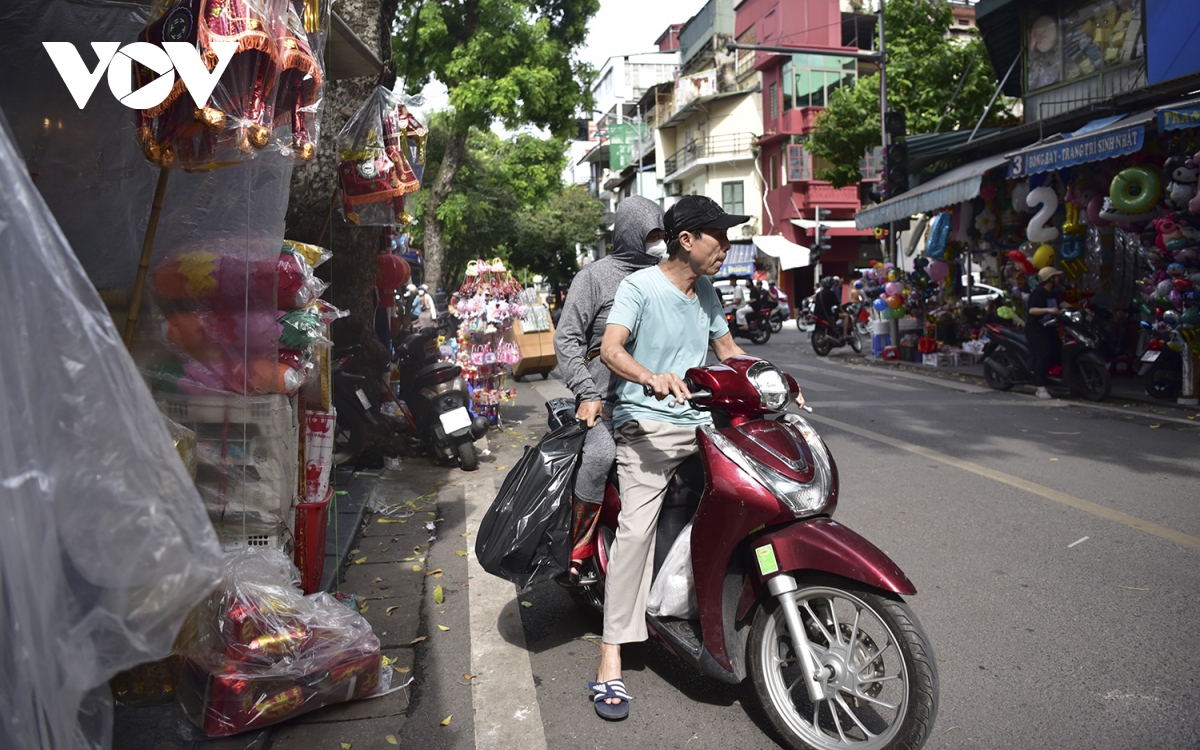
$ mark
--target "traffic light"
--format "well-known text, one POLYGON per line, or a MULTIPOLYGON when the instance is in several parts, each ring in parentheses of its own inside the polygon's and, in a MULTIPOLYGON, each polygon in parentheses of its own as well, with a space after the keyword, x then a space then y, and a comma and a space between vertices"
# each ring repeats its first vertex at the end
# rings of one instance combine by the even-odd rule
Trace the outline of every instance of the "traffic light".
POLYGON ((890 199, 908 191, 908 153, 906 143, 900 142, 889 145, 885 152, 884 174, 882 180, 885 199, 890 199))
POLYGON ((815 240, 813 249, 818 256, 830 250, 831 246, 824 232, 830 228, 830 226, 820 223, 831 216, 831 210, 827 209, 820 209, 819 207, 815 209, 814 218, 817 223, 814 229, 814 238, 815 240))
POLYGON ((894 198, 908 190, 908 151, 905 143, 906 133, 906 111, 902 109, 887 110, 884 116, 884 129, 888 136, 890 145, 885 149, 883 175, 881 179, 881 189, 884 199, 894 198))

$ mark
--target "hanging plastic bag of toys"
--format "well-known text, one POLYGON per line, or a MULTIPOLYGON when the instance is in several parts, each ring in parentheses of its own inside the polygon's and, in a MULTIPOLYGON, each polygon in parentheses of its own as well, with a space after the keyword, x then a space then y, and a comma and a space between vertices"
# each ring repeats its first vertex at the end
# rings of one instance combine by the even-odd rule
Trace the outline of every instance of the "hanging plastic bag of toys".
POLYGON ((408 105, 419 106, 424 102, 421 97, 410 98, 381 86, 372 93, 340 132, 337 139, 340 153, 339 178, 342 195, 342 209, 345 219, 352 224, 379 226, 406 226, 414 220, 405 210, 405 196, 419 189, 421 175, 413 167, 423 167, 425 138, 428 130, 408 111, 408 105))
POLYGON ((310 162, 315 155, 319 132, 324 79, 323 59, 329 24, 330 0, 271 0, 273 18, 281 24, 275 32, 279 65, 279 79, 276 87, 274 132, 283 152, 302 162, 310 162))
MULTIPOLYGON (((250 159, 270 144, 280 63, 276 33, 286 22, 271 15, 283 8, 278 2, 263 0, 156 0, 148 25, 139 34, 138 41, 159 46, 166 42, 185 42, 194 46, 209 71, 225 67, 207 102, 197 103, 181 77, 177 77, 167 97, 154 107, 137 110, 137 133, 144 153, 151 162, 165 168, 177 166, 192 170, 210 169, 250 159)), ((174 69, 167 65, 161 73, 136 60, 133 66, 134 90, 138 90, 165 75, 175 76, 174 69)))

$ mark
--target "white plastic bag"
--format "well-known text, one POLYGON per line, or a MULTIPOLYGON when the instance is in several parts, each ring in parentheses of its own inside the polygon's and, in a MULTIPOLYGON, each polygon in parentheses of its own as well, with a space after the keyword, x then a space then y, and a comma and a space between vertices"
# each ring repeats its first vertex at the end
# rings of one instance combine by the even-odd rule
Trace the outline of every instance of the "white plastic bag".
POLYGON ((653 616, 686 619, 694 619, 698 617, 698 607, 695 590, 693 569, 691 563, 691 538, 692 524, 690 520, 681 532, 668 553, 658 574, 653 583, 647 602, 647 612, 653 616))

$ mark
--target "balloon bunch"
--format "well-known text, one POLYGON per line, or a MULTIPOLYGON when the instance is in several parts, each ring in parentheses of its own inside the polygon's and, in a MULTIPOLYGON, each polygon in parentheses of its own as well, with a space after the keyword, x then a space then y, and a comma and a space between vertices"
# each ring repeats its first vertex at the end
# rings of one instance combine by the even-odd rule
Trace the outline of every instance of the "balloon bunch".
POLYGON ((862 284, 861 290, 866 298, 871 301, 873 309, 884 319, 900 319, 910 314, 918 314, 928 308, 930 302, 938 296, 941 283, 949 275, 951 265, 943 261, 930 261, 925 258, 919 258, 914 262, 915 270, 907 274, 888 262, 872 261, 872 267, 865 272, 865 281, 855 283, 862 284))
POLYGON ((1154 220, 1155 250, 1144 255, 1150 272, 1139 282, 1141 297, 1135 304, 1143 316, 1142 326, 1161 334, 1171 336, 1171 348, 1180 349, 1183 342, 1192 343, 1200 329, 1200 216, 1179 212, 1154 220))

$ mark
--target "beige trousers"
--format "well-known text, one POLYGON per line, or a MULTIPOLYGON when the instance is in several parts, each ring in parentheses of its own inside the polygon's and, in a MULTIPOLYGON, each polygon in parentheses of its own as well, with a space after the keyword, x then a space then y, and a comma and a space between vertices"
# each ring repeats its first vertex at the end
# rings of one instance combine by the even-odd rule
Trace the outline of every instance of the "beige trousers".
POLYGON ((651 585, 657 524, 668 481, 682 462, 698 452, 696 428, 649 420, 626 422, 616 430, 616 454, 621 501, 618 530, 611 550, 605 585, 603 643, 616 644, 644 641, 648 636, 645 619, 647 601, 651 585))

